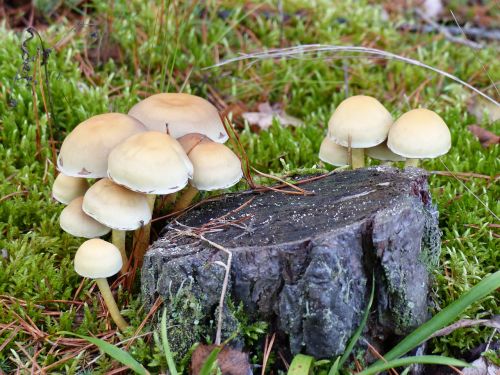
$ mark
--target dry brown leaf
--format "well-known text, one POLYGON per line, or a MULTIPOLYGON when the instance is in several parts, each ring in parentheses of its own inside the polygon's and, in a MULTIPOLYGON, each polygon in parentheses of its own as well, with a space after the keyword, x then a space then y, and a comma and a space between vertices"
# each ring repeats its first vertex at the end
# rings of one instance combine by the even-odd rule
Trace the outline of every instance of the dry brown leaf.
MULTIPOLYGON (((223 375, 247 375, 252 374, 249 361, 248 355, 240 351, 225 346, 218 355, 217 359, 217 363, 223 375)), ((217 345, 199 345, 193 353, 191 359, 191 369, 193 375, 198 375, 204 364, 207 358, 214 349, 217 348, 217 345)))
POLYGON ((282 108, 280 104, 275 104, 272 106, 267 102, 258 104, 258 112, 246 112, 241 115, 251 125, 256 125, 262 130, 267 130, 272 124, 273 118, 277 118, 278 121, 284 126, 300 126, 303 124, 301 120, 292 116, 288 115, 282 108))
POLYGON ((468 129, 473 135, 477 137, 482 146, 486 148, 492 145, 500 143, 500 137, 493 133, 477 125, 471 125, 467 127, 469 128, 468 129))

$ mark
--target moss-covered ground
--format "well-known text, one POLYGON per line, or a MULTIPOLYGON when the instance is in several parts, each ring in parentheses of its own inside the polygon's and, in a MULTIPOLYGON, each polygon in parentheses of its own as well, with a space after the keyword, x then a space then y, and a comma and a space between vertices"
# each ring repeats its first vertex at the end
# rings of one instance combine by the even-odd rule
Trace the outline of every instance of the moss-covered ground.
MULTIPOLYGON (((275 2, 164 2, 117 1, 110 7, 107 2, 89 1, 77 8, 70 2, 35 1, 39 33, 46 47, 52 48, 45 66, 41 64, 38 36, 25 44, 25 55, 20 46, 29 35, 13 27, 16 13, 0 22, 0 372, 42 370, 50 373, 103 372, 120 366, 91 347, 75 339, 64 338, 57 332, 65 330, 102 337, 126 349, 155 374, 166 364, 151 328, 149 316, 142 306, 136 289, 118 294, 123 313, 131 323, 130 331, 115 336, 91 282, 82 280, 73 270, 72 257, 82 240, 62 232, 57 221, 62 207, 51 199, 51 186, 54 180, 53 152, 72 128, 90 116, 111 111, 126 113, 135 102, 153 93, 179 90, 208 98, 222 110, 231 111, 252 164, 261 171, 284 175, 300 170, 324 170, 317 155, 329 116, 345 95, 345 81, 350 94, 372 95, 380 100, 395 117, 412 108, 427 107, 442 115, 452 131, 453 145, 448 155, 422 164, 427 170, 465 173, 460 179, 434 173, 430 178, 431 191, 438 206, 443 237, 442 253, 432 293, 436 311, 447 305, 489 273, 499 269, 498 215, 500 206, 498 182, 500 145, 483 148, 466 127, 474 123, 498 134, 500 123, 469 115, 471 91, 435 73, 400 62, 345 53, 304 55, 292 59, 266 60, 252 64, 236 63, 219 68, 203 69, 241 52, 314 43, 370 46, 413 58, 455 75, 499 99, 491 83, 500 81, 499 44, 487 44, 479 50, 448 41, 439 34, 412 33, 398 29, 401 24, 415 22, 415 15, 405 8, 387 14, 382 6, 367 1, 307 2, 283 2, 282 12, 275 2), (269 131, 256 132, 243 124, 240 113, 265 101, 282 104, 286 112, 303 120, 303 128, 286 128, 275 122, 269 131), (52 105, 52 122, 47 116, 52 105)), ((487 341, 493 330, 487 328, 466 328, 430 342, 434 353, 456 355, 487 341)), ((470 307, 462 317, 485 318, 500 312, 497 293, 470 307)), ((255 340, 251 356, 260 358, 264 347, 255 340)), ((212 339, 201 335, 200 340, 212 339)))

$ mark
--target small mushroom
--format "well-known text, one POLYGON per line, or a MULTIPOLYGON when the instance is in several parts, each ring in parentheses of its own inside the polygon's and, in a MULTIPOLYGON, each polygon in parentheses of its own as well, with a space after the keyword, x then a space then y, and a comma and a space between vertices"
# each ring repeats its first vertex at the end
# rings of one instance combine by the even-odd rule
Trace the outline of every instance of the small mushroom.
POLYGON ((91 238, 101 237, 109 233, 111 229, 90 217, 82 210, 83 196, 76 198, 67 205, 60 214, 60 227, 66 232, 76 237, 91 238))
POLYGON ((421 158, 434 158, 446 154, 451 147, 451 135, 448 127, 441 117, 434 112, 426 109, 415 109, 403 114, 392 126, 389 133, 387 143, 389 150, 408 159, 404 166, 413 166, 417 167, 421 158))
POLYGON ((73 177, 65 175, 61 173, 56 177, 52 189, 52 197, 59 202, 63 204, 68 204, 76 198, 80 196, 83 196, 89 187, 88 181, 84 178, 73 177))
POLYGON ((339 145, 346 147, 351 147, 352 153, 352 169, 360 168, 364 166, 364 149, 375 146, 383 142, 387 137, 388 132, 393 120, 391 115, 383 105, 376 99, 372 97, 359 95, 360 96, 353 96, 341 102, 329 120, 329 138, 339 145))
POLYGON ((82 208, 85 213, 96 220, 112 229, 112 243, 119 249, 123 259, 122 272, 126 272, 127 258, 125 248, 125 241, 126 231, 130 230, 134 230, 150 222, 152 214, 148 202, 147 195, 129 190, 122 186, 116 184, 109 179, 105 178, 95 183, 86 193, 83 200, 82 208))
POLYGON ((68 176, 88 178, 102 178, 107 176, 107 168, 108 156, 111 150, 116 146, 132 135, 145 131, 146 129, 139 121, 132 117, 124 114, 116 113, 108 113, 92 117, 81 123, 67 136, 63 142, 57 161, 58 170, 68 176))
POLYGON ((349 165, 348 150, 346 147, 341 146, 337 144, 327 137, 325 137, 322 142, 320 147, 319 154, 319 158, 324 162, 334 166, 342 166, 349 165))
POLYGON ((149 97, 139 102, 131 108, 128 114, 136 118, 140 121, 150 130, 157 131, 168 134, 175 138, 191 133, 200 133, 205 135, 214 141, 219 143, 223 143, 229 138, 217 110, 210 102, 200 97, 183 93, 160 93, 149 97))
POLYGON ((373 159, 381 161, 385 163, 397 162, 406 160, 406 158, 394 153, 387 147, 387 143, 385 142, 374 147, 368 148, 365 151, 367 156, 373 159))
POLYGON ((188 188, 182 195, 177 202, 174 209, 176 211, 185 209, 200 190, 205 191, 210 191, 229 188, 239 182, 243 175, 241 166, 241 162, 237 155, 226 146, 212 141, 207 137, 201 134, 193 133, 179 138, 179 142, 186 152, 193 165, 194 170, 193 175, 188 188))
POLYGON ((119 249, 112 244, 100 239, 91 239, 83 243, 78 249, 75 255, 74 264, 74 269, 80 276, 95 279, 105 303, 109 311, 112 318, 120 330, 123 331, 128 327, 128 324, 121 315, 113 296, 108 283, 107 278, 116 274, 122 267, 122 259, 119 249))

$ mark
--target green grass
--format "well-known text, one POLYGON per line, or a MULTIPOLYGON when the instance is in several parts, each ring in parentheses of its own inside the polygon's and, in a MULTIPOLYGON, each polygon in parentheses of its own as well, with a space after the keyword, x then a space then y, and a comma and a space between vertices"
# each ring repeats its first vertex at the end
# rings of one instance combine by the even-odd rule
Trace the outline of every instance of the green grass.
MULTIPOLYGON (((399 33, 395 26, 401 19, 386 19, 380 7, 347 1, 335 6, 286 3, 285 12, 290 17, 283 26, 274 2, 253 11, 241 3, 212 4, 205 10, 198 4, 163 5, 162 22, 156 18, 162 5, 152 6, 135 1, 131 6, 119 1, 110 9, 102 2, 89 2, 85 21, 98 24, 97 39, 90 35, 94 28, 86 27, 50 54, 48 69, 56 119, 53 130, 56 148, 71 129, 90 116, 109 111, 125 112, 142 97, 168 87, 171 92, 179 89, 215 100, 214 92, 228 104, 235 103, 251 108, 262 100, 284 103, 287 112, 302 119, 306 126, 295 129, 284 128, 276 123, 268 132, 254 133, 247 127, 241 129, 241 139, 254 166, 263 172, 288 173, 302 169, 322 168, 317 155, 329 116, 344 96, 343 62, 349 67, 349 89, 351 94, 363 94, 375 96, 396 116, 411 108, 422 106, 437 111, 449 125, 453 136, 453 149, 439 160, 423 162, 427 170, 444 170, 443 162, 451 171, 479 173, 493 177, 499 173, 499 145, 483 149, 466 128, 477 120, 467 114, 468 91, 458 85, 420 68, 393 61, 327 54, 288 60, 260 62, 250 66, 235 64, 211 70, 201 69, 241 52, 280 47, 282 38, 286 46, 309 43, 368 45, 411 57, 451 73, 482 89, 492 84, 483 70, 482 63, 495 83, 500 80, 500 62, 494 45, 477 51, 449 42, 438 36, 399 33), (108 23, 113 25, 108 44, 121 51, 119 59, 103 61, 86 61, 85 55, 103 41, 108 23)), ((8 372, 31 362, 15 342, 19 343, 32 356, 37 352, 37 363, 42 367, 61 359, 64 355, 49 353, 51 343, 63 330, 85 335, 107 332, 106 321, 97 315, 99 304, 87 282, 76 296, 81 280, 72 269, 72 258, 81 241, 59 230, 58 217, 62 207, 50 198, 54 169, 51 159, 49 126, 38 85, 35 111, 31 87, 14 78, 23 65, 19 46, 25 35, 0 25, 0 166, 0 248, 7 251, 8 259, 0 258, 0 295, 7 296, 0 299, 0 325, 31 319, 48 337, 35 344, 30 334, 20 331, 10 338, 12 330, 0 328, 0 344, 9 337, 9 343, 0 353, 0 369, 8 372), (37 117, 41 128, 41 151, 37 154, 36 137, 37 117), (86 305, 47 302, 53 300, 71 300, 75 297, 86 305), (8 104, 13 98, 17 104, 14 108, 8 104)), ((488 224, 497 223, 492 215, 465 187, 474 193, 497 215, 500 211, 498 184, 482 179, 472 179, 463 183, 449 177, 431 176, 430 181, 433 198, 439 207, 443 241, 441 262, 432 293, 436 311, 446 306, 488 274, 500 269, 499 243, 488 224)), ((432 341, 433 353, 451 355, 486 341, 492 330, 485 328, 468 328, 432 341)), ((133 328, 111 341, 116 343, 132 336, 146 315, 135 292, 131 295, 121 291, 119 300, 133 328)), ((147 346, 150 335, 135 340, 129 350, 151 372, 167 364, 157 360, 159 348, 147 346)), ((497 293, 472 306, 462 317, 479 318, 500 313, 497 293)), ((69 35, 73 24, 65 19, 40 32, 47 46, 52 46, 69 35)), ((90 369, 87 364, 96 354, 95 350, 51 369, 63 373, 90 369)), ((93 367, 101 372, 112 367, 111 359, 100 357, 93 367)), ((500 122, 490 123, 486 118, 480 125, 496 133, 500 132, 500 122)), ((37 44, 35 39, 27 45, 33 55, 37 44)), ((148 323, 139 334, 152 331, 148 323)), ((262 348, 255 346, 252 351, 259 352, 262 348)))

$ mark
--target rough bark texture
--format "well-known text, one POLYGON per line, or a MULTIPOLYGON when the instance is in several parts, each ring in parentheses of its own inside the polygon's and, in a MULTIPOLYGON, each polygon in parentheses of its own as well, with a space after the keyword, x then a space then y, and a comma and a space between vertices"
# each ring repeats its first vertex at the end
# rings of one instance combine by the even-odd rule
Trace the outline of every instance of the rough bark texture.
POLYGON ((224 271, 215 261, 226 261, 227 256, 204 241, 185 235, 186 226, 218 230, 204 233, 206 237, 230 250, 234 255, 228 292, 233 300, 243 302, 246 313, 254 319, 267 320, 288 337, 291 353, 304 352, 319 358, 330 358, 343 352, 349 339, 359 324, 370 293, 371 279, 375 275, 376 301, 366 334, 382 343, 386 340, 393 341, 395 336, 407 333, 428 318, 429 267, 437 260, 440 249, 440 235, 435 207, 431 203, 425 174, 421 169, 409 168, 403 171, 387 167, 378 167, 337 173, 300 186, 316 194, 309 197, 272 192, 256 195, 248 193, 229 196, 200 207, 166 228, 163 236, 148 250, 142 270, 142 294, 149 305, 160 295, 168 299, 170 290, 177 288, 188 280, 192 291, 209 314, 213 314, 219 302, 224 271))

